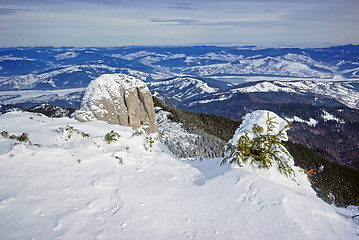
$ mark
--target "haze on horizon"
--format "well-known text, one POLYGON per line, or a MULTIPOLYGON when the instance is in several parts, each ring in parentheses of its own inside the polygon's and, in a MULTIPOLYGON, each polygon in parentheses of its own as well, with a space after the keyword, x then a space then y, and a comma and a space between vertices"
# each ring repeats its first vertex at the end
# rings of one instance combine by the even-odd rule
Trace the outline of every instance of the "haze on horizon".
POLYGON ((228 45, 261 44, 274 45, 309 46, 355 44, 359 44, 359 31, 355 31, 359 24, 359 1, 355 0, 204 0, 107 0, 100 1, 90 0, 60 0, 55 2, 51 0, 0 0, 0 47, 21 46, 94 46, 165 45, 196 45, 201 44, 228 45))

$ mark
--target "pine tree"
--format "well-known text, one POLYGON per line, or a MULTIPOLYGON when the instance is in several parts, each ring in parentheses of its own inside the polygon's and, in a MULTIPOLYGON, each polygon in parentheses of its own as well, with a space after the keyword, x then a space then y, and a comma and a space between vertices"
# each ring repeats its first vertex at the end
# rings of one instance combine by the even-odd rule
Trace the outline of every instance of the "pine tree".
POLYGON ((251 164, 256 163, 260 169, 261 168, 269 169, 273 165, 273 161, 277 163, 280 172, 288 177, 294 175, 294 170, 288 164, 287 158, 291 157, 284 145, 282 141, 283 138, 287 129, 291 128, 291 123, 289 123, 281 129, 278 133, 274 133, 275 128, 278 123, 274 121, 275 117, 270 117, 268 112, 268 118, 266 122, 266 131, 260 126, 255 123, 252 129, 253 137, 248 134, 243 135, 239 138, 238 142, 234 144, 230 142, 224 146, 225 156, 221 163, 221 166, 228 161, 230 163, 237 163, 240 167, 244 163, 250 162, 251 164))

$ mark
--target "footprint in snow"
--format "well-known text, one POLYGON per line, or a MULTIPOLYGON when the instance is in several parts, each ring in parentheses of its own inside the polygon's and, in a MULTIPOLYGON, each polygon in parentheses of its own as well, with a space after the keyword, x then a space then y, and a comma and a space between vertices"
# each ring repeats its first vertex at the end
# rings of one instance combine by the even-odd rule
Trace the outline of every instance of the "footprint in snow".
POLYGON ((16 199, 14 198, 10 198, 12 197, 8 198, 5 198, 0 201, 0 208, 2 208, 6 206, 8 204, 14 201, 16 199))

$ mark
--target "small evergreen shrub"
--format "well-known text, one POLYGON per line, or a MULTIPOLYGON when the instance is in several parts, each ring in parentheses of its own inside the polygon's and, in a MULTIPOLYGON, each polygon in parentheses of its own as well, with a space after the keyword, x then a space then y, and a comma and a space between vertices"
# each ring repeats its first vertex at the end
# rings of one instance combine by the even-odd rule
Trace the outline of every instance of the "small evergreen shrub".
POLYGON ((31 143, 27 134, 26 133, 22 133, 20 136, 12 135, 8 135, 10 134, 6 131, 2 131, 1 134, 2 137, 4 138, 8 138, 14 140, 16 140, 20 142, 23 142, 31 144, 31 143))
POLYGON ((134 132, 135 131, 132 135, 133 136, 141 136, 143 133, 143 131, 138 129, 133 128, 134 132))
POLYGON ((271 119, 268 112, 268 119, 266 122, 267 128, 265 133, 262 126, 255 124, 252 129, 253 137, 249 137, 248 134, 241 136, 236 144, 229 143, 223 147, 225 152, 225 156, 220 164, 222 165, 228 161, 230 163, 237 163, 240 167, 244 163, 250 162, 251 164, 256 163, 258 167, 268 169, 272 166, 273 162, 277 163, 280 172, 288 177, 294 175, 294 171, 291 166, 290 167, 285 159, 291 157, 284 145, 281 139, 283 139, 286 130, 290 128, 290 123, 285 126, 276 134, 273 133, 276 124, 279 124, 274 121, 275 116, 271 119), (283 153, 287 157, 282 158, 281 153, 283 153))
POLYGON ((88 133, 81 132, 82 137, 87 138, 90 136, 88 133))
POLYGON ((146 150, 146 151, 150 151, 151 153, 152 149, 151 151, 154 141, 154 139, 153 138, 149 136, 150 137, 146 137, 146 142, 144 146, 146 150))
POLYGON ((61 127, 57 130, 55 130, 59 133, 64 133, 65 137, 65 141, 69 140, 75 134, 81 135, 82 137, 87 138, 90 136, 89 134, 81 131, 73 127, 73 126, 68 125, 65 127, 61 127))
POLYGON ((23 142, 29 142, 29 139, 26 133, 21 133, 23 134, 18 137, 17 138, 18 141, 23 142))
POLYGON ((9 135, 10 134, 6 131, 2 131, 1 134, 2 137, 7 138, 9 135))
POLYGON ((109 145, 112 142, 119 140, 117 139, 121 137, 120 134, 117 133, 112 130, 111 132, 106 134, 104 138, 104 141, 108 143, 109 145))

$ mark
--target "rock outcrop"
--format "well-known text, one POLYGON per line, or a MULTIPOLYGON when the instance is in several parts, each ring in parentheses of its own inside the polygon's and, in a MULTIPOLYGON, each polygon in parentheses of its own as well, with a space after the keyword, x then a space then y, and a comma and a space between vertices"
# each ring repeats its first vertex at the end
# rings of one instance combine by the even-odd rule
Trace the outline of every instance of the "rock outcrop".
POLYGON ((153 133, 158 132, 158 127, 156 121, 152 96, 145 83, 133 77, 123 74, 105 74, 90 82, 81 104, 81 108, 75 112, 73 116, 79 121, 90 121, 95 119, 105 121, 111 124, 117 124, 125 126, 130 126, 134 128, 140 128, 141 126, 149 133, 153 133))

